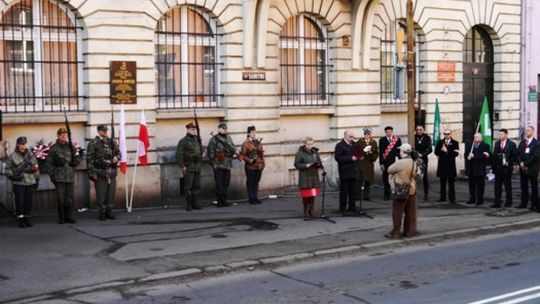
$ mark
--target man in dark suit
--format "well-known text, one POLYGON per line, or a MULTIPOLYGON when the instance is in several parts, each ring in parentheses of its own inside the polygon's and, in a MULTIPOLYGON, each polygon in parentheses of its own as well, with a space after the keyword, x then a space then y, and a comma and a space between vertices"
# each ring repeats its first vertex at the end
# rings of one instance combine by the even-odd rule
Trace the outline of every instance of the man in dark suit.
POLYGON ((435 149, 435 153, 438 157, 437 177, 440 177, 440 199, 437 201, 442 202, 446 201, 446 186, 448 183, 448 196, 451 203, 455 205, 455 179, 457 176, 456 162, 455 161, 459 153, 459 144, 456 140, 452 139, 452 134, 451 130, 444 130, 444 139, 439 140, 435 149))
POLYGON ((427 201, 428 199, 429 188, 428 171, 428 155, 433 152, 431 137, 426 134, 423 126, 419 124, 416 128, 415 143, 415 149, 418 153, 418 157, 422 159, 424 166, 423 186, 424 196, 424 200, 427 201))
POLYGON ((466 162, 465 161, 466 169, 466 175, 468 176, 469 192, 469 200, 466 204, 471 204, 482 205, 484 202, 484 194, 485 186, 486 170, 490 157, 490 147, 482 141, 482 133, 474 133, 474 141, 471 143, 467 143, 465 150, 466 162))
POLYGON ((343 213, 346 211, 347 202, 348 200, 348 211, 352 212, 356 211, 355 202, 355 191, 356 181, 359 172, 355 163, 360 159, 354 155, 354 135, 352 131, 345 131, 343 139, 335 146, 334 157, 338 163, 338 167, 340 182, 340 192, 339 196, 340 206, 340 212, 343 213))
POLYGON ((531 202, 530 211, 540 211, 538 204, 538 179, 540 151, 540 144, 534 137, 534 127, 528 126, 525 131, 526 136, 520 143, 518 147, 518 152, 520 171, 521 197, 521 204, 516 208, 527 208, 528 200, 528 186, 530 183, 531 189, 531 202))
POLYGON ((401 139, 398 137, 393 135, 393 127, 389 126, 385 126, 385 137, 382 137, 379 141, 379 161, 382 173, 383 182, 384 186, 384 200, 390 200, 390 185, 388 180, 389 176, 387 171, 388 167, 394 163, 397 157, 399 157, 399 148, 401 145, 401 139))
POLYGON ((519 162, 517 151, 517 147, 515 143, 508 139, 508 133, 507 129, 501 129, 499 132, 499 140, 495 143, 492 161, 492 165, 495 176, 495 203, 489 207, 496 208, 500 208, 502 204, 502 188, 504 184, 506 196, 505 207, 512 207, 512 189, 511 180, 514 166, 518 164, 519 162))

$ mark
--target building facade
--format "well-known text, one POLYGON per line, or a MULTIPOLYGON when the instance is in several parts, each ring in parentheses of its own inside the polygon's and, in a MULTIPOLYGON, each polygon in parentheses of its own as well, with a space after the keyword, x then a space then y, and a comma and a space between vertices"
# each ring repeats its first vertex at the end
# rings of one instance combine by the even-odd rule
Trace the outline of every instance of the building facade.
MULTIPOLYGON (((177 142, 185 133, 184 125, 193 119, 193 108, 197 109, 205 146, 221 120, 227 122, 235 143, 239 145, 245 139, 247 126, 254 124, 264 141, 267 164, 261 185, 263 189, 273 189, 296 184, 293 157, 305 136, 314 137, 323 155, 330 156, 336 142, 348 128, 360 135, 363 127, 372 127, 378 138, 386 125, 394 125, 397 134, 406 136, 406 74, 404 26, 406 0, 70 0, 0 0, 0 108, 3 112, 3 135, 12 149, 17 136, 27 135, 30 143, 54 141, 56 129, 63 125, 65 109, 72 125, 74 142, 86 143, 95 136, 97 124, 110 123, 112 107, 118 123, 119 105, 110 105, 110 61, 136 61, 137 103, 125 105, 128 163, 134 164, 140 110, 144 109, 150 135, 149 166, 138 169, 134 207, 179 201, 180 169, 175 165, 174 150, 177 142)), ((472 138, 484 96, 488 96, 495 128, 508 127, 511 137, 518 138, 520 115, 520 58, 521 0, 459 0, 435 1, 415 1, 415 53, 416 97, 419 121, 425 121, 428 130, 433 130, 434 102, 439 101, 443 127, 453 129, 457 140, 472 138)), ((78 204, 86 203, 93 194, 82 164, 78 169, 77 188, 78 204)), ((243 166, 235 160, 232 189, 240 197, 244 196, 243 166)), ((42 209, 55 203, 50 185, 42 184, 42 209)), ((211 194, 213 189, 211 170, 207 165, 203 173, 204 193, 211 194)), ((124 183, 119 179, 117 200, 119 208, 124 200, 124 183)), ((333 162, 327 161, 328 171, 335 172, 333 162)))
POLYGON ((522 105, 522 112, 521 127, 523 128, 529 125, 535 126, 537 131, 540 126, 540 120, 538 119, 539 107, 538 91, 540 86, 540 59, 537 55, 540 51, 540 21, 537 17, 540 13, 540 2, 529 0, 522 0, 522 66, 521 70, 522 76, 522 93, 521 97, 522 105))

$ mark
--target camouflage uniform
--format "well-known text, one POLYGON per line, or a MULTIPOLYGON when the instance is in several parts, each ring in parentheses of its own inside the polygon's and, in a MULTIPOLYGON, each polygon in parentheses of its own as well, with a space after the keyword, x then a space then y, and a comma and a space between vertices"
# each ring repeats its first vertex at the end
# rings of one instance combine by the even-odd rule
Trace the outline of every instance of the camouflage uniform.
POLYGON ((183 176, 184 180, 184 192, 186 200, 186 208, 189 212, 192 209, 201 209, 197 203, 197 200, 201 186, 201 148, 198 141, 197 136, 193 136, 188 134, 178 142, 176 153, 176 159, 180 168, 185 168, 187 169, 183 176))
POLYGON ((87 166, 89 178, 95 180, 96 200, 97 207, 100 209, 100 219, 102 219, 105 211, 108 218, 109 216, 110 218, 111 210, 114 206, 115 191, 116 189, 117 163, 112 162, 113 156, 120 160, 120 152, 116 143, 114 143, 114 149, 111 145, 112 140, 108 137, 102 138, 97 136, 90 141, 87 150, 87 166))
POLYGON ((82 157, 73 151, 75 157, 72 162, 72 152, 70 149, 69 144, 70 143, 57 140, 55 144, 50 148, 47 159, 47 165, 50 177, 55 186, 58 200, 58 207, 59 223, 62 224, 65 222, 72 223, 76 223, 72 216, 73 207, 75 167, 80 163, 82 157))
MULTIPOLYGON (((234 144, 231 137, 228 135, 219 133, 211 138, 208 145, 208 155, 210 163, 214 170, 214 175, 216 186, 216 194, 218 203, 218 207, 227 206, 231 205, 227 201, 227 193, 230 183, 230 171, 232 167, 232 159, 236 152, 234 144)), ((219 124, 221 129, 223 124, 219 124)))

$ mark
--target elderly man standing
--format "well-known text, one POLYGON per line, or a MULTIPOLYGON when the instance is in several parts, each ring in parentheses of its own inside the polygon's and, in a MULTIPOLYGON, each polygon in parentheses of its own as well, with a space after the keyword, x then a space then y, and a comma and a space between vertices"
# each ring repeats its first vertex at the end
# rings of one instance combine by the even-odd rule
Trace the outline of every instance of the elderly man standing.
POLYGON ((356 195, 358 199, 362 199, 368 201, 370 200, 370 192, 371 184, 374 179, 374 164, 377 159, 379 154, 377 142, 372 138, 372 129, 368 128, 363 128, 364 137, 357 142, 357 147, 363 152, 364 156, 359 162, 360 168, 362 174, 362 178, 357 180, 356 185, 356 195))
POLYGON ((446 202, 446 186, 448 182, 448 195, 449 199, 452 204, 456 204, 455 189, 455 179, 457 176, 456 159, 459 154, 459 143, 453 139, 451 130, 448 129, 444 131, 444 138, 438 141, 435 149, 435 153, 438 157, 437 177, 440 177, 440 195, 439 202, 446 202))
POLYGON ((466 175, 468 176, 469 192, 469 200, 466 204, 471 204, 482 205, 484 202, 484 192, 485 186, 486 168, 491 155, 489 145, 483 142, 481 133, 475 133, 473 143, 467 145, 465 150, 466 160, 466 175))
POLYGON ((342 214, 346 211, 347 202, 348 200, 348 208, 347 210, 352 212, 356 211, 355 200, 355 192, 356 180, 358 177, 358 171, 355 162, 358 161, 357 156, 353 155, 354 149, 354 133, 348 130, 344 132, 344 137, 335 147, 334 155, 335 159, 338 163, 338 167, 340 182, 340 192, 339 199, 340 205, 339 210, 342 214))

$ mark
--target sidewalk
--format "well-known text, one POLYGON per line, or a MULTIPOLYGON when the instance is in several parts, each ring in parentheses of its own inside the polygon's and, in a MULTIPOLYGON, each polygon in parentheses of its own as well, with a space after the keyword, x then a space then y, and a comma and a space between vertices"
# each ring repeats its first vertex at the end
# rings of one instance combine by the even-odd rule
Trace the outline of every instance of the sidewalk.
MULTIPOLYGON (((250 205, 242 202, 230 208, 207 206, 201 211, 187 212, 180 206, 172 206, 168 209, 136 210, 132 213, 116 212, 118 220, 99 222, 95 211, 77 214, 78 225, 58 225, 54 215, 35 218, 35 227, 30 229, 18 229, 11 218, 0 219, 0 233, 3 237, 0 258, 0 302, 17 299, 43 303, 47 299, 71 298, 85 291, 119 285, 198 275, 209 275, 254 267, 268 267, 300 260, 318 258, 331 258, 341 254, 348 254, 418 242, 429 242, 441 239, 502 232, 510 230, 540 226, 540 214, 515 209, 497 213, 487 207, 493 202, 493 183, 487 183, 486 204, 480 207, 433 202, 438 198, 438 190, 432 190, 430 202, 419 201, 419 237, 405 240, 387 240, 382 236, 391 228, 390 201, 381 201, 381 187, 373 188, 372 201, 364 203, 364 208, 374 219, 362 217, 342 217, 337 214, 337 193, 330 190, 326 197, 327 213, 336 221, 336 225, 323 220, 303 221, 300 200, 295 191, 274 200, 264 200, 262 205, 250 205)), ((467 200, 467 182, 460 181, 455 185, 459 203, 467 200)), ((514 180, 515 197, 514 204, 518 204, 519 186, 514 180)), ((317 215, 320 211, 320 199, 316 199, 317 215)))

